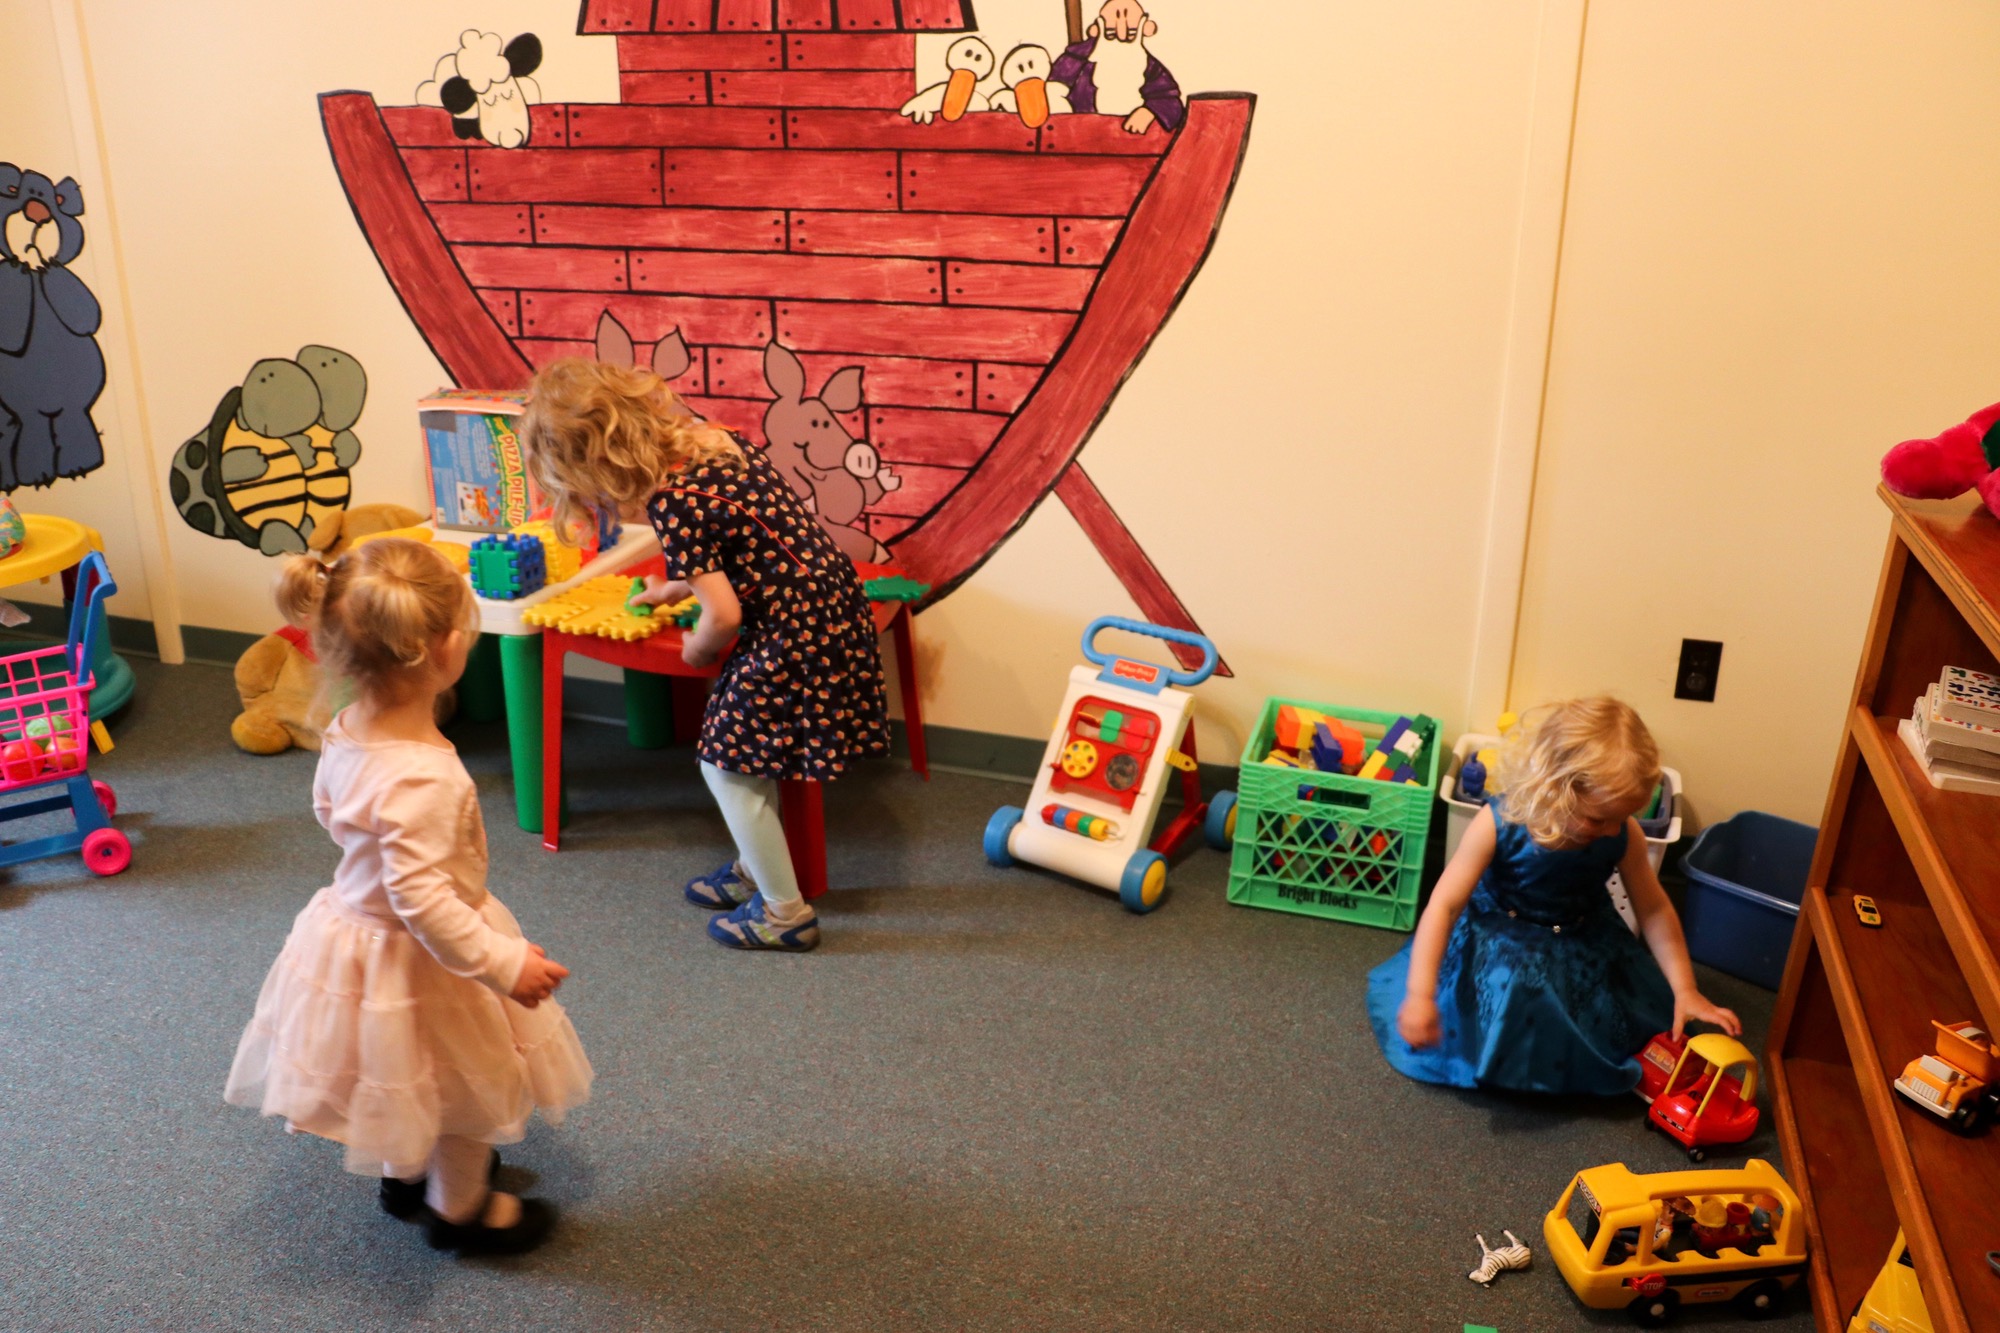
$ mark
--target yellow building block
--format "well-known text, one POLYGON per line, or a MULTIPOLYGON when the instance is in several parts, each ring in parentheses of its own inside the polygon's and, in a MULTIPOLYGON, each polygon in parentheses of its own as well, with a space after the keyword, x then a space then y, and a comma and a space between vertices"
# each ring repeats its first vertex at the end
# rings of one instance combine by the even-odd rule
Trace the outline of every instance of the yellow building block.
POLYGON ((632 615, 624 606, 633 582, 629 576, 611 575, 592 579, 550 599, 522 610, 522 620, 527 624, 568 633, 593 635, 629 642, 649 637, 673 625, 672 614, 663 612, 645 616, 632 615))
POLYGON ((582 551, 578 548, 561 541, 557 535, 553 522, 546 520, 534 520, 512 528, 513 535, 535 537, 542 541, 549 583, 558 584, 575 577, 582 566, 582 551))

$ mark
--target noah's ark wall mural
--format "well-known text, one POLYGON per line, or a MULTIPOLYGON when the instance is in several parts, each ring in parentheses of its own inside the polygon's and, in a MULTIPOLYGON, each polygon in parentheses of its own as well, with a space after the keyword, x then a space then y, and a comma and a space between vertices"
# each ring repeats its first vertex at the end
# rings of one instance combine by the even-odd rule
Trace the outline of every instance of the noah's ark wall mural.
POLYGON ((534 34, 465 33, 407 105, 381 105, 369 92, 328 92, 319 99, 326 139, 352 209, 390 284, 447 373, 463 388, 517 389, 548 359, 614 351, 653 363, 694 409, 774 452, 837 540, 856 558, 897 561, 942 599, 977 569, 1053 490, 1150 620, 1198 631, 1196 621, 1084 470, 1078 455, 1211 249, 1244 156, 1256 99, 1246 92, 1184 94, 1152 43, 1161 26, 1137 0, 1065 6, 1069 41, 1059 51, 982 35, 969 0, 584 0, 577 31, 616 42, 621 97, 614 103, 541 103, 534 76, 544 54, 534 34), (952 33, 944 80, 918 85, 917 38, 952 33))

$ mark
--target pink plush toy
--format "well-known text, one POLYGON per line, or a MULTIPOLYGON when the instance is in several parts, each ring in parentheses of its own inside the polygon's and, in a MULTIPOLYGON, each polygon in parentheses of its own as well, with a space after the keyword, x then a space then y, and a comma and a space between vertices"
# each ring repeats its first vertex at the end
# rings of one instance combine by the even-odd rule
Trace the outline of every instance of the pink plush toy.
POLYGON ((2000 403, 1983 409, 1932 438, 1907 440, 1895 446, 1883 458, 1881 468, 1884 484, 1894 493, 1918 499, 1950 499, 1976 487, 1990 512, 2000 517, 2000 403))

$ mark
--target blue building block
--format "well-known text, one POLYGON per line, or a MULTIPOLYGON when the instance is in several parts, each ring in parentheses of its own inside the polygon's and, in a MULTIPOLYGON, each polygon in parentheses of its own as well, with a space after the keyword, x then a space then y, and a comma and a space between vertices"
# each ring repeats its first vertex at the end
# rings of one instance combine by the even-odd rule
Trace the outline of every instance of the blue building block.
POLYGON ((1341 772, 1345 766, 1346 758, 1343 747, 1328 723, 1321 722, 1314 724, 1311 751, 1312 762, 1315 768, 1324 772, 1341 772))
POLYGON ((1487 772, 1486 767, 1475 755, 1467 758, 1462 765, 1457 783, 1456 794, 1459 799, 1471 803, 1483 801, 1486 795, 1487 772))
POLYGON ((476 593, 490 600, 513 600, 536 593, 547 584, 546 551, 539 537, 500 535, 481 538, 472 545, 469 560, 471 580, 476 593))

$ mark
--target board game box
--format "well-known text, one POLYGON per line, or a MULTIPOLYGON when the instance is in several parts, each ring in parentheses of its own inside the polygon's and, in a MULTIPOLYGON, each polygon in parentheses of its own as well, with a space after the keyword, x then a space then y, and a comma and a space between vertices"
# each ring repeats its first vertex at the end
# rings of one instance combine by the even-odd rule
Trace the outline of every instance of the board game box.
POLYGON ((417 405, 424 436, 435 524, 440 528, 503 533, 541 513, 546 506, 526 471, 516 425, 525 408, 526 394, 443 388, 417 405))

